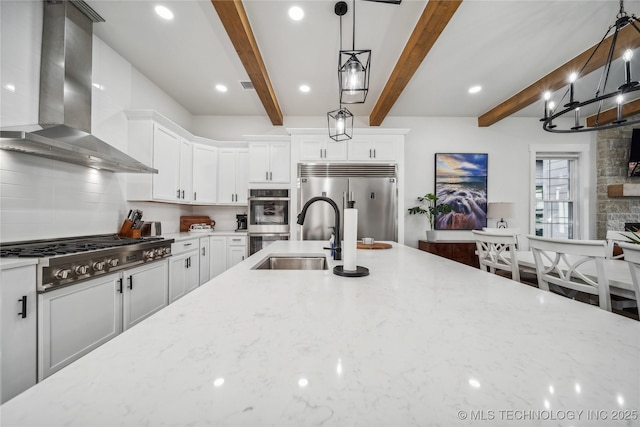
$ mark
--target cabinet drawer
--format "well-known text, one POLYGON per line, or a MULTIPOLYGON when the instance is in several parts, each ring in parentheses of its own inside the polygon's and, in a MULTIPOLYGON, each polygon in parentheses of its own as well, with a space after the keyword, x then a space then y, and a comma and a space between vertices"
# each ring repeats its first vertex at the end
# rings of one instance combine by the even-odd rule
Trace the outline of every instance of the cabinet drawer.
POLYGON ((245 246, 247 241, 247 237, 245 236, 232 236, 228 237, 228 245, 231 246, 245 246))
POLYGON ((172 255, 177 255, 186 252, 195 250, 199 250, 199 238, 194 238, 192 239, 184 240, 173 243, 171 247, 172 255))

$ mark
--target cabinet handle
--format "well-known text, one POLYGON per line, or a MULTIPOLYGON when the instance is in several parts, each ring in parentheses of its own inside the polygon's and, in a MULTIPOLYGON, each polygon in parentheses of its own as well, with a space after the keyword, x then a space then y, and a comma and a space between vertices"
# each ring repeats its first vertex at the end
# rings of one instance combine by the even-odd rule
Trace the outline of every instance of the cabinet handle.
POLYGON ((242 241, 238 238, 232 238, 232 241, 237 242, 242 241))
POLYGON ((324 158, 327 158, 327 149, 324 149, 324 158))
POLYGON ((373 149, 373 157, 376 158, 376 149, 373 149))
POLYGON ((177 198, 180 199, 180 189, 178 189, 177 192, 177 198))
POLYGON ((197 200, 197 196, 196 198, 197 194, 198 193, 194 192, 194 196, 193 197, 194 201, 197 200))
POLYGON ((265 180, 269 180, 269 172, 267 171, 265 171, 265 180))
POLYGON ((182 199, 185 199, 185 192, 186 191, 182 190, 182 199))
POLYGON ((132 276, 130 276, 128 277, 129 283, 129 289, 132 290, 133 290, 133 281, 132 276))
POLYGON ((372 155, 372 151, 370 148, 369 153, 369 154, 370 159, 372 155))
POLYGON ((119 293, 123 294, 123 278, 120 278, 119 281, 119 293))
POLYGON ((206 256, 205 251, 205 247, 203 247, 202 250, 202 256, 206 256))
POLYGON ((269 172, 269 180, 273 180, 272 176, 272 172, 269 172))
POLYGON ((27 295, 25 295, 20 299, 17 300, 22 303, 22 307, 21 312, 18 313, 19 317, 20 315, 22 319, 27 317, 27 295))
POLYGON ((320 149, 320 158, 323 158, 323 149, 320 149))
POLYGON ((190 246, 194 243, 189 242, 191 243, 184 243, 183 246, 185 247, 190 246))

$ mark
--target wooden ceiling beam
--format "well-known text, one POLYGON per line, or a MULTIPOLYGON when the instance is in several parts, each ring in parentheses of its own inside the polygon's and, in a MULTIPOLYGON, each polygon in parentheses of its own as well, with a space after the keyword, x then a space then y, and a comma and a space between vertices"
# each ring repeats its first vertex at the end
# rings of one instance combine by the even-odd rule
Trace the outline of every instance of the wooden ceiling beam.
MULTIPOLYGON (((579 71, 584 65, 591 54, 596 49, 597 44, 590 48, 513 96, 479 117, 478 122, 478 127, 488 127, 541 99, 543 93, 547 91, 554 92, 567 85, 567 78, 573 72, 579 71)), ((640 46, 640 35, 633 26, 628 25, 618 32, 618 38, 614 52, 614 58, 620 57, 626 49, 634 49, 640 46)), ((589 74, 605 65, 612 40, 612 35, 605 39, 581 75, 589 74)))
POLYGON ((463 0, 429 0, 397 62, 386 84, 369 117, 369 126, 380 126, 383 121, 418 68, 460 5, 463 0))
MULTIPOLYGON (((640 98, 626 104, 622 105, 622 117, 628 117, 640 113, 640 98)), ((617 107, 612 109, 606 110, 600 113, 598 126, 602 126, 610 123, 617 119, 617 107)), ((586 121, 588 127, 595 127, 596 115, 591 116, 587 117, 586 121)))
POLYGON ((241 0, 210 0, 221 20, 224 27, 268 115, 273 125, 278 126, 283 125, 283 116, 264 63, 241 0))

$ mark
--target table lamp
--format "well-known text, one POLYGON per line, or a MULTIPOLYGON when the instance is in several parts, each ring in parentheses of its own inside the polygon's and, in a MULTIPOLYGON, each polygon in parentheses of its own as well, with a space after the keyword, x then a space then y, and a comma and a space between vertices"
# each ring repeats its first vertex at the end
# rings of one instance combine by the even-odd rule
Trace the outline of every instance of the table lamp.
POLYGON ((500 218, 496 225, 497 228, 507 228, 508 224, 504 218, 512 218, 514 214, 514 203, 508 202, 496 202, 492 203, 488 203, 487 216, 489 218, 500 218))

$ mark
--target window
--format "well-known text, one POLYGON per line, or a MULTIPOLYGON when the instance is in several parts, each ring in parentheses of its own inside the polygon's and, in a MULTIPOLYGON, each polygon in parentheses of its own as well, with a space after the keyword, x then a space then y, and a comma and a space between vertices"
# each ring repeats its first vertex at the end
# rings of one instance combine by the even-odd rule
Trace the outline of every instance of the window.
POLYGON ((574 218, 576 213, 575 193, 574 189, 576 180, 574 172, 577 162, 576 158, 549 157, 539 154, 536 160, 535 189, 535 234, 538 236, 573 239, 575 224, 574 218))

